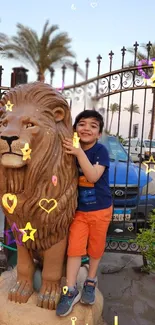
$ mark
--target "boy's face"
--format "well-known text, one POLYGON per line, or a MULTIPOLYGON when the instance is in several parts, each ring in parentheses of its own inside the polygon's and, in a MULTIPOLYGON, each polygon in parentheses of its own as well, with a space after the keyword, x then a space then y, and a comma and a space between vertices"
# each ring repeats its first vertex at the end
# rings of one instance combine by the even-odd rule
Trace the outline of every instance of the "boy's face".
POLYGON ((92 117, 88 118, 81 118, 81 119, 78 123, 76 127, 76 132, 77 132, 81 142, 87 144, 95 143, 100 137, 101 135, 101 133, 99 133, 99 127, 100 129, 99 121, 92 117))

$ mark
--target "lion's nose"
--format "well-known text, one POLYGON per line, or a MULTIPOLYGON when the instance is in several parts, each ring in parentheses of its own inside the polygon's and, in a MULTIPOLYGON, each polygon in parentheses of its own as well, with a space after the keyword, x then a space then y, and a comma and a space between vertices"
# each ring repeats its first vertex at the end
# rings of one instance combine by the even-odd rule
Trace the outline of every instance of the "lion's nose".
POLYGON ((17 136, 9 136, 11 137, 5 136, 1 136, 0 138, 3 140, 7 141, 8 145, 11 146, 12 142, 19 139, 19 137, 17 136))

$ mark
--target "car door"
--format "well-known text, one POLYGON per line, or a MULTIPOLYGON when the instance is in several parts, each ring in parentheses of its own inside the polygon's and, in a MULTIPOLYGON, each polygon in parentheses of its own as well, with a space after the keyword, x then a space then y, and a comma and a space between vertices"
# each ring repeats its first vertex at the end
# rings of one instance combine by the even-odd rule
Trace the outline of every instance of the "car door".
POLYGON ((138 139, 135 144, 135 155, 137 159, 137 162, 139 160, 139 156, 141 151, 141 144, 139 140, 140 139, 138 139))
MULTIPOLYGON (((137 161, 138 160, 138 156, 137 151, 138 153, 137 142, 138 142, 137 139, 131 139, 130 142, 130 155, 133 161, 137 161)), ((123 144, 124 147, 127 152, 128 152, 129 148, 129 139, 127 140, 125 140, 123 144)))
POLYGON ((124 140, 122 144, 124 148, 127 152, 128 154, 129 146, 129 140, 124 140))

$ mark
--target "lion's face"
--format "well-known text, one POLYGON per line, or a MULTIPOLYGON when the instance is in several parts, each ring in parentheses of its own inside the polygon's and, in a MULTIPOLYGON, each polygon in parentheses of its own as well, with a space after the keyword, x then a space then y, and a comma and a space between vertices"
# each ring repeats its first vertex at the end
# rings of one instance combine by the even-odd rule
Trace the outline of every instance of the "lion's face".
POLYGON ((0 147, 1 163, 4 167, 9 168, 20 168, 27 164, 31 163, 31 158, 35 153, 37 149, 37 144, 39 144, 44 137, 45 129, 41 125, 37 116, 37 111, 35 106, 31 104, 24 104, 26 105, 16 106, 14 105, 11 112, 7 111, 2 119, 0 129, 0 147), (22 150, 26 144, 28 144, 31 151, 26 147, 24 152, 29 154, 25 157, 31 157, 24 160, 24 156, 22 150))

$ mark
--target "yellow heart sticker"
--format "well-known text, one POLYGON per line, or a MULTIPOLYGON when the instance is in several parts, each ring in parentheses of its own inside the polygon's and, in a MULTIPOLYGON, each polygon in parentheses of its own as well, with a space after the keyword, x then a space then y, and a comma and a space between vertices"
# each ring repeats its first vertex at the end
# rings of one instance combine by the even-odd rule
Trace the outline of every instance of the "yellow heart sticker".
POLYGON ((71 317, 71 319, 72 325, 75 325, 76 320, 77 322, 77 317, 71 317))
POLYGON ((54 199, 46 200, 48 199, 44 198, 39 201, 39 205, 41 208, 41 209, 45 210, 48 214, 57 207, 57 201, 54 199), (54 205, 52 206, 53 207, 48 210, 44 208, 41 204, 44 200, 45 202, 49 203, 53 201, 54 203, 54 205))
POLYGON ((128 227, 128 229, 130 232, 135 229, 133 228, 135 227, 128 227))
POLYGON ((63 286, 63 293, 65 296, 68 290, 68 286, 63 286))
POLYGON ((14 211, 17 205, 17 196, 9 193, 5 194, 4 194, 2 198, 2 203, 5 209, 11 214, 13 214, 14 211), (13 202, 12 206, 9 206, 7 202, 8 198, 10 201, 14 201, 13 202))

